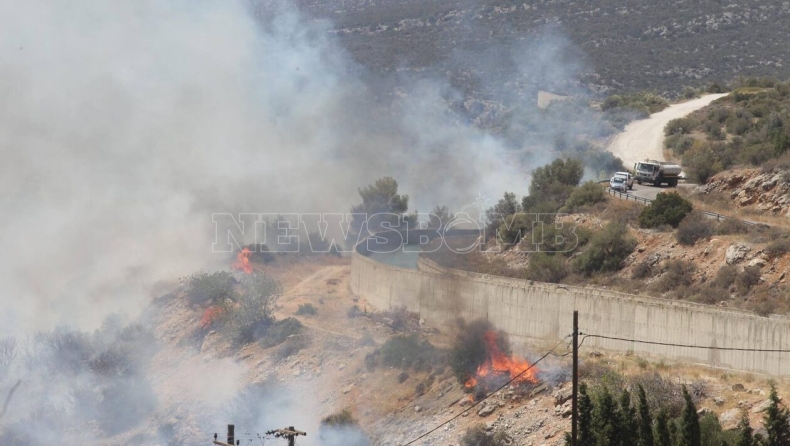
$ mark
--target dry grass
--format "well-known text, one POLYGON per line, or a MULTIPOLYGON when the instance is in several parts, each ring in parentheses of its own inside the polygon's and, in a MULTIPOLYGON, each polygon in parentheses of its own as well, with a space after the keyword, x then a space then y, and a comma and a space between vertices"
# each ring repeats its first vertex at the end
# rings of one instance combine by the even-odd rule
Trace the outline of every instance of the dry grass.
POLYGON ((713 192, 705 194, 696 194, 685 188, 677 188, 678 193, 693 203, 695 209, 705 211, 712 212, 739 219, 784 228, 790 230, 790 220, 784 217, 765 213, 765 212, 749 208, 740 208, 736 207, 732 198, 727 194, 723 192, 713 192))

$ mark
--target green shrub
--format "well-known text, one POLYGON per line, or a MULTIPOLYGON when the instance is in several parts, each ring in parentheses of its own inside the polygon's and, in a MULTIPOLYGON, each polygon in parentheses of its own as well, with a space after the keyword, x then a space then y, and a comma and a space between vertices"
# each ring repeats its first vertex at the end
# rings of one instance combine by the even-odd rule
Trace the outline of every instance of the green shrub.
POLYGON ((643 261, 637 264, 636 264, 632 272, 632 279, 643 279, 651 277, 654 275, 654 270, 651 264, 647 261, 643 261))
POLYGON ((508 446, 512 442, 504 431, 498 431, 495 433, 488 433, 483 425, 476 425, 476 426, 468 428, 461 439, 461 446, 508 446))
POLYGON ((564 257, 557 255, 552 255, 541 252, 530 255, 529 262, 526 272, 526 278, 530 280, 554 283, 559 283, 570 273, 564 257))
POLYGON ((670 136, 665 139, 664 144, 665 147, 670 150, 677 156, 682 156, 685 152, 691 148, 694 142, 694 138, 686 135, 675 134, 670 136))
POLYGON ((671 120, 665 127, 664 132, 665 136, 680 134, 689 134, 697 125, 697 121, 691 118, 687 117, 671 120))
POLYGON ((273 303, 282 291, 280 284, 276 279, 262 272, 256 272, 242 277, 240 291, 235 300, 227 299, 219 304, 222 308, 218 320, 221 332, 237 346, 246 344, 259 339, 266 333, 273 321, 272 310, 273 303))
POLYGON ((738 292, 742 294, 746 294, 752 287, 758 284, 761 276, 760 267, 756 266, 747 267, 739 274, 737 276, 735 280, 735 285, 738 292))
POLYGON ((698 240, 710 238, 713 234, 714 230, 714 225, 711 219, 700 213, 695 212, 691 212, 679 223, 675 236, 677 241, 683 245, 688 246, 693 246, 698 240))
POLYGON ((298 309, 295 314, 298 315, 315 315, 318 313, 318 309, 310 303, 304 303, 299 305, 298 309))
POLYGON ((605 226, 601 232, 594 234, 585 250, 574 260, 573 265, 576 270, 587 275, 597 272, 607 272, 619 270, 623 262, 633 251, 637 244, 636 240, 628 235, 628 229, 622 224, 611 222, 605 226))
POLYGON ((587 181, 580 186, 573 189, 569 197, 565 203, 564 209, 568 211, 572 211, 584 206, 599 203, 606 199, 606 195, 602 187, 598 184, 592 181, 587 181))
POLYGON ((218 271, 213 273, 209 273, 204 271, 198 271, 178 280, 185 289, 187 298, 193 303, 203 304, 210 303, 219 303, 226 299, 235 299, 234 288, 236 281, 231 273, 226 271, 218 271))
POLYGON ((531 233, 535 216, 522 213, 518 213, 506 217, 503 222, 499 227, 498 234, 500 242, 505 244, 514 245, 518 244, 524 236, 531 233))
POLYGON ((713 280, 712 284, 717 287, 719 287, 726 290, 730 288, 734 283, 738 274, 737 269, 730 265, 725 264, 717 271, 716 275, 713 280))
POLYGON ((639 223, 642 228, 655 228, 659 226, 667 224, 676 228, 685 217, 693 208, 691 202, 683 198, 676 192, 666 192, 658 194, 655 200, 647 206, 639 215, 639 223))
POLYGON ((463 384, 476 373, 477 368, 490 357, 491 353, 489 346, 485 339, 487 335, 494 338, 494 342, 500 352, 509 356, 511 352, 509 340, 505 332, 498 330, 488 321, 480 319, 467 324, 462 321, 459 325, 457 334, 453 342, 449 355, 450 366, 459 383, 463 384))

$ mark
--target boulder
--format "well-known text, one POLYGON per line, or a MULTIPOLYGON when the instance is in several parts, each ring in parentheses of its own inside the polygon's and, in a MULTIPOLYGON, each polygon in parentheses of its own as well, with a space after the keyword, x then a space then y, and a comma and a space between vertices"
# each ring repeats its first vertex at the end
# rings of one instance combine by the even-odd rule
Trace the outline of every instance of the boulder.
POLYGON ((721 425, 723 430, 731 430, 736 428, 740 420, 741 416, 741 410, 737 408, 733 408, 722 413, 719 417, 719 421, 721 425))
POLYGON ((738 263, 744 260, 746 256, 751 250, 751 248, 743 244, 731 244, 727 249, 725 255, 725 262, 729 265, 733 265, 738 263))

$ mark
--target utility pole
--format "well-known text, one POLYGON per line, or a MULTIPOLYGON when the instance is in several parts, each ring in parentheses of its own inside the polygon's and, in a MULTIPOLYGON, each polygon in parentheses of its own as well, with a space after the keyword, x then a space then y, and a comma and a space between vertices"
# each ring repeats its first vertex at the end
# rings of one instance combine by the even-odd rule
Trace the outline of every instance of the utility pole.
POLYGON ((296 430, 292 425, 287 428, 283 429, 278 429, 266 432, 267 435, 273 435, 277 438, 284 438, 288 440, 288 446, 295 446, 295 436, 304 436, 308 435, 304 432, 296 430))
POLYGON ((214 435, 214 439, 213 444, 220 446, 237 446, 238 442, 235 439, 235 425, 231 424, 227 424, 227 442, 223 443, 223 442, 218 441, 218 436, 216 432, 214 435))
POLYGON ((578 332, 578 311, 574 310, 573 315, 573 333, 572 337, 573 349, 572 359, 573 364, 572 369, 573 376, 572 377, 572 441, 571 446, 576 446, 578 441, 578 432, 577 428, 578 420, 578 332))

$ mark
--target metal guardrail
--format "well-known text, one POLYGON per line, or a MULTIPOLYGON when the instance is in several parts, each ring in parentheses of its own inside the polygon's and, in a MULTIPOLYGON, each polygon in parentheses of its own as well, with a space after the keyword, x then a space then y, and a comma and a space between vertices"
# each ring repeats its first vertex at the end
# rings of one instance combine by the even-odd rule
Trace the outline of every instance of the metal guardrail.
MULTIPOLYGON (((604 189, 609 194, 624 200, 632 200, 646 205, 650 203, 654 200, 615 190, 608 187, 604 189)), ((735 220, 750 226, 768 226, 766 224, 748 221, 708 211, 698 210, 698 212, 713 218, 719 221, 726 219, 735 220)))

